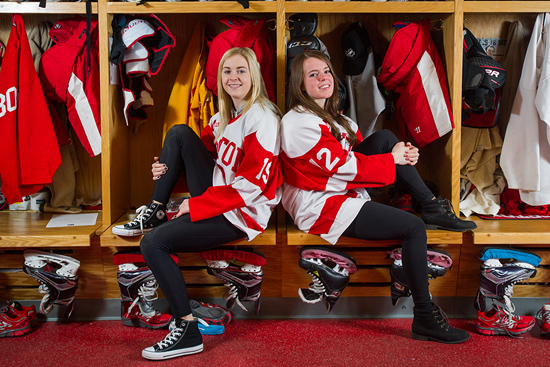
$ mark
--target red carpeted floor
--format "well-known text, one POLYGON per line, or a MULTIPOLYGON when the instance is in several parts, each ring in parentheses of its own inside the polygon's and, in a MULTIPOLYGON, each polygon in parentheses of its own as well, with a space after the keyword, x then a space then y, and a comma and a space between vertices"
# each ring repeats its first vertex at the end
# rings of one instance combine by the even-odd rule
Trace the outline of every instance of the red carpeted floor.
POLYGON ((299 366, 477 366, 550 366, 550 338, 542 338, 538 325, 521 339, 502 336, 488 337, 475 333, 475 320, 451 320, 452 325, 466 329, 471 333, 471 339, 461 345, 450 345, 412 340, 410 336, 411 319, 333 319, 309 320, 234 320, 222 335, 203 337, 204 351, 200 354, 157 362, 144 360, 141 356, 141 350, 163 339, 167 331, 125 327, 118 321, 68 322, 41 322, 26 335, 21 337, 0 339, 0 366, 60 366, 65 367, 166 366, 252 366, 256 367, 299 366))

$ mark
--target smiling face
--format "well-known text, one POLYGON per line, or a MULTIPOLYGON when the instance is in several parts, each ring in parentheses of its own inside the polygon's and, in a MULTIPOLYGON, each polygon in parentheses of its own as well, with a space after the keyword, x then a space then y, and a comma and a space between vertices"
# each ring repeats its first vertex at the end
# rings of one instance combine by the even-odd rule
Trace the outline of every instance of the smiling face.
POLYGON ((247 96, 252 86, 251 77, 248 64, 245 58, 241 54, 236 54, 226 59, 224 63, 223 63, 221 79, 223 88, 232 99, 235 109, 238 110, 245 104, 247 96))
POLYGON ((324 108, 325 102, 334 92, 334 78, 327 63, 315 57, 310 57, 305 60, 303 66, 303 86, 307 94, 322 108, 324 108))

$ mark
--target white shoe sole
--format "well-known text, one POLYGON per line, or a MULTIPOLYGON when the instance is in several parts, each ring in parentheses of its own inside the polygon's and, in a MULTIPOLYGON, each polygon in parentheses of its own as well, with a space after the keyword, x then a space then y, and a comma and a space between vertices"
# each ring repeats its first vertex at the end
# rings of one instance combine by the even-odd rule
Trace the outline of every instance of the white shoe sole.
POLYGON ((203 344, 192 347, 179 349, 171 351, 163 352, 155 352, 153 347, 148 347, 142 351, 142 357, 149 360, 163 360, 188 355, 199 353, 203 351, 203 344))
POLYGON ((112 228, 112 233, 116 235, 123 236, 139 236, 144 234, 152 230, 152 228, 146 229, 141 230, 141 229, 130 230, 122 228, 117 228, 117 226, 116 226, 112 228))

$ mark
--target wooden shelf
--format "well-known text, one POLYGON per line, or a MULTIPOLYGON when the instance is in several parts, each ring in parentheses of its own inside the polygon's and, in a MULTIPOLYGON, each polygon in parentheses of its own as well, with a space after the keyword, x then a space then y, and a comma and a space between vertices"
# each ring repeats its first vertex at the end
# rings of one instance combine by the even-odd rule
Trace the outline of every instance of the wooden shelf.
POLYGON ((454 1, 429 2, 420 1, 400 2, 394 2, 390 1, 384 2, 336 2, 332 1, 320 2, 287 1, 285 4, 285 9, 287 13, 300 13, 304 12, 327 13, 333 14, 338 13, 453 13, 455 9, 455 5, 454 1))
MULTIPOLYGON (((100 245, 103 247, 139 247, 142 236, 120 236, 113 234, 112 229, 114 226, 128 222, 128 215, 124 215, 100 235, 100 245)), ((277 233, 275 216, 272 216, 270 224, 264 233, 259 235, 251 241, 244 239, 236 241, 226 244, 226 246, 253 246, 276 245, 277 241, 277 233)), ((133 212, 127 212, 130 214, 133 212)))
MULTIPOLYGON (((294 224, 289 224, 287 227, 287 244, 294 246, 319 245, 329 245, 331 244, 320 237, 320 236, 306 233, 300 230, 294 224)), ((428 245, 445 244, 462 244, 462 233, 439 230, 428 230, 428 245)), ((336 246, 357 247, 382 247, 396 245, 398 245, 402 242, 398 240, 374 241, 368 241, 345 237, 341 237, 336 245, 336 246)))
POLYGON ((539 247, 548 247, 550 244, 550 224, 548 220, 487 220, 476 217, 471 218, 479 227, 473 231, 473 245, 490 245, 503 244, 520 245, 524 244, 530 247, 534 245, 542 245, 539 247))
POLYGON ((56 247, 86 247, 91 245, 91 239, 95 236, 95 232, 102 224, 102 212, 99 212, 98 218, 96 224, 92 226, 86 226, 55 228, 45 228, 54 213, 26 212, 12 212, 6 211, 0 213, 0 247, 3 248, 56 247))
MULTIPOLYGON (((22 2, 4 1, 0 3, 0 13, 6 13, 15 14, 15 13, 24 14, 86 14, 86 4, 83 2, 74 3, 70 2, 47 2, 46 7, 44 8, 39 7, 39 2, 22 2)), ((92 14, 98 14, 98 3, 92 3, 92 14)))
POLYGON ((463 9, 464 13, 541 13, 548 12, 549 8, 549 5, 547 1, 463 1, 463 9))
POLYGON ((137 5, 137 3, 121 2, 107 2, 107 13, 118 14, 164 13, 224 13, 236 13, 240 14, 251 13, 277 13, 277 1, 251 1, 249 9, 244 9, 243 6, 236 1, 211 1, 199 2, 195 1, 189 2, 183 1, 181 2, 147 2, 141 5, 137 5))

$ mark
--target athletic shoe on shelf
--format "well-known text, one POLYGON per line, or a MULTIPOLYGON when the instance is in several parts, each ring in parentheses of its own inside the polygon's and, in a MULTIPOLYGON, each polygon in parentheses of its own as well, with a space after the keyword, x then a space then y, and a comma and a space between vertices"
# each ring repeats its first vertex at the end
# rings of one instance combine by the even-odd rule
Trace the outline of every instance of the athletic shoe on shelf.
POLYGON ((142 352, 142 357, 151 360, 163 360, 202 352, 203 348, 202 337, 199 330, 197 318, 192 321, 187 321, 179 318, 172 320, 169 327, 170 331, 168 335, 164 339, 153 346, 145 348, 142 352))
POLYGON ((546 336, 550 336, 550 303, 546 303, 537 313, 536 318, 539 322, 539 324, 541 328, 541 335, 546 336))
POLYGON ((506 335, 514 337, 518 337, 522 334, 532 329, 535 323, 534 317, 528 316, 522 316, 516 315, 496 305, 489 311, 485 312, 477 311, 476 330, 483 335, 506 335))
POLYGON ((142 235, 167 221, 164 204, 159 204, 151 202, 148 206, 142 206, 136 210, 137 216, 134 220, 122 225, 117 225, 113 227, 112 232, 117 235, 124 236, 135 236, 142 235))
POLYGON ((172 316, 168 314, 159 311, 153 308, 151 316, 146 316, 141 312, 141 308, 135 305, 136 304, 132 305, 132 302, 128 301, 122 301, 122 314, 121 318, 123 325, 127 326, 138 327, 143 327, 151 329, 159 329, 168 326, 171 320, 172 316))
POLYGON ((12 337, 21 336, 28 333, 30 331, 31 327, 28 317, 26 315, 22 315, 16 318, 10 317, 8 313, 8 308, 9 307, 5 306, 0 309, 0 338, 7 337, 12 337))
POLYGON ((6 303, 7 313, 10 318, 16 319, 22 316, 27 317, 31 326, 35 326, 38 321, 36 309, 34 305, 27 307, 22 306, 19 302, 15 301, 7 301, 6 303))

